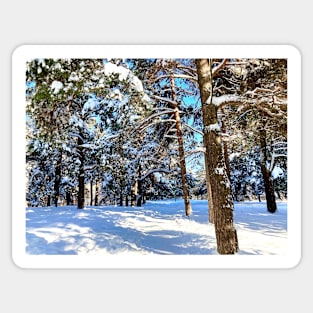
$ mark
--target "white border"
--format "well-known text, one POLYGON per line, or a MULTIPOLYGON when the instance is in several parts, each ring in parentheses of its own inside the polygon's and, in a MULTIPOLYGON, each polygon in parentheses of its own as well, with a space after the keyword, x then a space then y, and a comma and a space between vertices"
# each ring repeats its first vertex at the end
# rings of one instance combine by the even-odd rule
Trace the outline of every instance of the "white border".
POLYGON ((231 268, 292 268, 298 265, 301 259, 301 109, 301 56, 299 51, 291 45, 23 45, 14 50, 12 57, 12 215, 12 259, 17 266, 23 268, 157 268, 182 269, 231 268), (73 256, 53 255, 37 256, 25 254, 26 236, 25 203, 25 79, 26 61, 35 58, 121 58, 223 58, 227 57, 240 58, 288 58, 288 64, 288 254, 284 256, 250 256, 245 255, 223 256, 218 255, 198 256, 122 256, 73 256))

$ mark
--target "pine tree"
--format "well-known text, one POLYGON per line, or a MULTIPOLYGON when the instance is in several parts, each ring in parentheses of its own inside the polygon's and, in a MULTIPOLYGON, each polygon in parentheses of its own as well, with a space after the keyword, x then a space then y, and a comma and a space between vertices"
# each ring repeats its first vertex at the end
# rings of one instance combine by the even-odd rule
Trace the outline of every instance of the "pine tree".
MULTIPOLYGON (((222 142, 220 136, 220 128, 218 121, 217 109, 215 105, 212 101, 213 95, 213 78, 214 72, 212 59, 197 59, 196 61, 203 114, 204 139, 207 177, 206 178, 210 184, 212 202, 209 204, 213 206, 213 218, 217 242, 217 249, 219 254, 235 254, 238 250, 238 243, 237 234, 233 224, 233 213, 234 207, 232 199, 230 183, 226 171, 222 142)), ((214 70, 216 74, 217 69, 214 70)))

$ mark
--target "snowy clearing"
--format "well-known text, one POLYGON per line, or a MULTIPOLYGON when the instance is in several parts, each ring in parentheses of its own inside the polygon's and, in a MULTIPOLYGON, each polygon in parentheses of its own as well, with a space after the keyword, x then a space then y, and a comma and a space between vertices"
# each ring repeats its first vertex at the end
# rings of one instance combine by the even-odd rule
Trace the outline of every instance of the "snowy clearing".
MULTIPOLYGON (((113 255, 145 255, 149 254, 168 255, 217 255, 214 226, 208 223, 208 205, 206 200, 192 200, 193 215, 189 218, 184 215, 184 206, 182 200, 164 200, 162 201, 149 201, 142 207, 117 207, 113 206, 89 207, 79 211, 75 206, 49 207, 31 207, 26 209, 26 254, 31 255, 98 255, 108 254, 113 255)), ((265 202, 244 202, 235 204, 235 222, 239 243, 239 255, 279 255, 283 256, 287 254, 287 202, 278 202, 278 211, 274 214, 268 213, 265 202)))

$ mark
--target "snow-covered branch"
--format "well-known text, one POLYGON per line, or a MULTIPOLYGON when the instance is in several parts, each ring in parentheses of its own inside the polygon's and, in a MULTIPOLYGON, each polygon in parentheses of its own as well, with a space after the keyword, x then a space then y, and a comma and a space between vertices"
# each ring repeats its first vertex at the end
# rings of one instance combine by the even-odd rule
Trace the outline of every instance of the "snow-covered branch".
POLYGON ((200 147, 200 148, 192 150, 193 151, 189 151, 185 154, 185 158, 187 158, 194 154, 201 153, 205 153, 205 147, 200 147))
POLYGON ((213 78, 215 74, 216 75, 222 68, 224 68, 228 60, 229 59, 223 59, 223 61, 215 67, 212 69, 212 74, 213 78))
POLYGON ((156 99, 157 100, 158 100, 166 102, 170 104, 171 106, 176 107, 177 107, 178 103, 177 102, 172 100, 168 98, 157 96, 153 95, 149 97, 156 99))
POLYGON ((173 171, 177 169, 168 170, 170 169, 158 168, 154 168, 156 169, 152 169, 149 171, 144 175, 138 178, 139 181, 141 181, 148 177, 150 175, 154 173, 159 173, 161 172, 169 174, 173 172, 175 172, 173 171))
MULTIPOLYGON (((171 109, 167 109, 166 111, 162 111, 162 112, 155 113, 146 118, 145 120, 141 122, 139 126, 138 125, 137 129, 142 127, 144 125, 151 120, 153 120, 153 119, 166 114, 173 114, 175 111, 171 109)), ((163 120, 163 122, 165 121, 169 121, 167 120, 163 120)))
POLYGON ((158 120, 148 124, 143 127, 141 127, 145 124, 143 123, 136 129, 140 129, 139 128, 142 130, 143 130, 153 125, 159 124, 162 123, 169 122, 176 123, 176 120, 174 119, 167 119, 163 120, 158 120))
POLYGON ((217 97, 215 96, 212 97, 212 102, 215 106, 220 107, 227 105, 233 104, 244 103, 245 101, 243 97, 241 96, 235 95, 231 95, 228 94, 217 97))
POLYGON ((203 136, 203 132, 194 128, 188 124, 184 124, 183 126, 188 128, 192 130, 192 131, 197 133, 201 135, 202 136, 203 136))

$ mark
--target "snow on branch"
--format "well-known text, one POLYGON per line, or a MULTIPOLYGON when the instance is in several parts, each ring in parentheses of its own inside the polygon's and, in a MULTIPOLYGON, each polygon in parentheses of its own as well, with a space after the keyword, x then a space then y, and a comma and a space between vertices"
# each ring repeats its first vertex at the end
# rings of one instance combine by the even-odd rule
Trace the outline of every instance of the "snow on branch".
POLYGON ((215 131, 215 132, 219 132, 221 131, 221 127, 217 124, 219 123, 215 123, 215 124, 208 125, 204 127, 204 132, 207 133, 215 131))
MULTIPOLYGON (((227 94, 229 95, 223 95, 218 97, 214 96, 212 98, 212 102, 216 107, 220 107, 224 105, 234 104, 243 103, 245 102, 243 98, 243 97, 236 95, 231 95, 227 94)), ((208 100, 210 100, 209 98, 208 100)))
POLYGON ((173 172, 175 172, 173 171, 177 169, 168 170, 170 169, 158 168, 154 168, 156 169, 152 169, 145 174, 145 175, 138 178, 139 181, 141 181, 148 177, 150 175, 154 173, 159 173, 161 172, 169 174, 173 172))
POLYGON ((251 95, 253 96, 257 94, 264 93, 273 95, 271 94, 273 94, 273 90, 270 89, 257 87, 258 88, 256 88, 252 91, 247 91, 246 93, 247 95, 251 95))
POLYGON ((167 138, 176 139, 177 141, 178 137, 177 136, 171 135, 165 135, 163 136, 167 138))
MULTIPOLYGON (((243 104, 247 106, 253 106, 267 115, 274 118, 279 118, 286 117, 284 113, 287 108, 287 101, 282 100, 278 99, 274 99, 274 97, 267 97, 263 96, 257 99, 251 98, 246 98, 242 96, 226 94, 218 97, 214 96, 212 98, 212 104, 217 107, 220 108, 226 105, 234 105, 243 104)), ((210 104, 211 98, 209 98, 205 104, 210 104)))
POLYGON ((157 100, 158 100, 166 102, 175 107, 177 107, 178 103, 175 101, 171 100, 171 99, 158 96, 153 95, 149 97, 156 99, 157 100))
POLYGON ((153 125, 159 124, 162 123, 169 122, 176 123, 176 120, 174 119, 166 119, 162 120, 158 120, 148 124, 143 127, 141 127, 145 124, 143 123, 136 128, 136 129, 141 128, 139 129, 144 130, 149 127, 153 125))
POLYGON ((229 59, 223 59, 223 61, 215 67, 212 69, 212 74, 213 78, 215 74, 216 75, 222 68, 224 68, 228 60, 229 59))
POLYGON ((163 120, 161 120, 148 124, 147 123, 157 117, 167 114, 173 114, 175 111, 172 109, 168 109, 166 110, 161 112, 155 113, 146 118, 145 120, 140 123, 136 129, 138 129, 144 126, 144 130, 146 128, 153 124, 164 122, 172 121, 177 122, 174 120, 169 119, 163 120), (147 125, 145 126, 143 125, 147 125))
POLYGON ((194 154, 201 153, 205 153, 206 150, 205 147, 200 147, 200 148, 192 150, 193 151, 187 151, 189 152, 185 153, 185 158, 187 158, 194 154))
POLYGON ((83 141, 84 141, 84 137, 83 139, 80 134, 74 132, 70 132, 69 135, 70 136, 79 138, 83 141))
POLYGON ((192 130, 192 131, 197 133, 201 135, 202 136, 203 136, 203 132, 194 128, 188 124, 184 124, 184 127, 186 127, 192 130))

